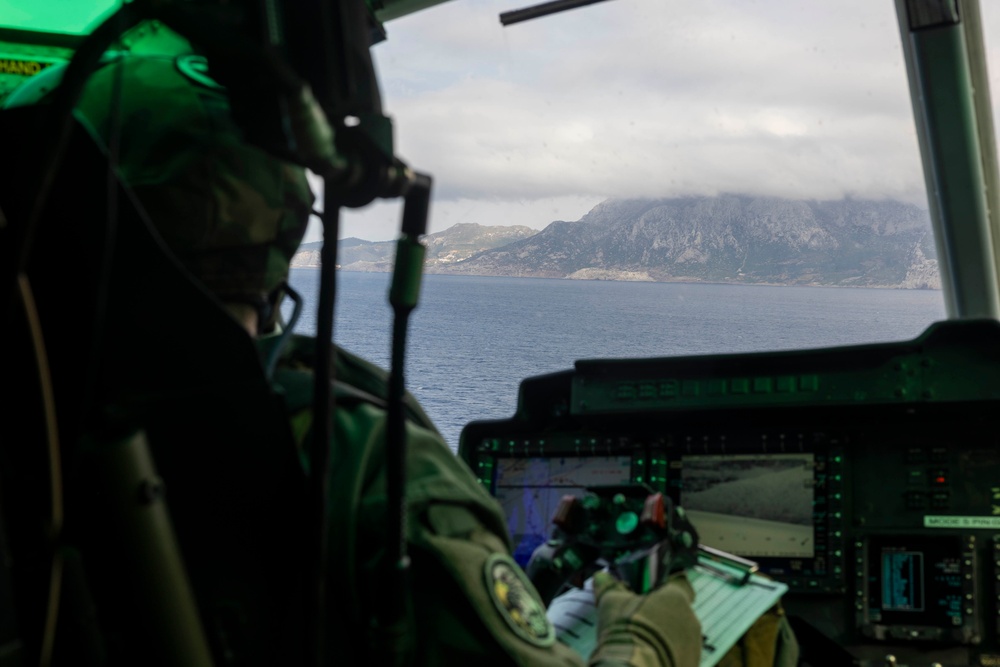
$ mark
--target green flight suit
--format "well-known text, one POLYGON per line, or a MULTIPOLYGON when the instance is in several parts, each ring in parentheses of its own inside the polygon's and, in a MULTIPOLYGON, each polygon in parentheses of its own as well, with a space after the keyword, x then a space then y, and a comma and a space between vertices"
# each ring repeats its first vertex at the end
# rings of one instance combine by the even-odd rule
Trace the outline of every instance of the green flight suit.
MULTIPOLYGON (((536 592, 510 557, 510 545, 502 510, 445 443, 412 397, 408 397, 407 530, 412 567, 407 598, 413 610, 412 664, 471 665, 581 665, 581 658, 556 640, 536 592)), ((367 620, 392 591, 379 590, 386 502, 383 448, 387 378, 382 370, 340 350, 336 360, 334 439, 331 466, 331 606, 351 610, 349 627, 331 627, 331 653, 366 643, 367 620)), ((623 652, 605 649, 599 664, 693 667, 698 663, 701 638, 688 598, 678 593, 676 606, 658 619, 654 633, 671 646, 672 661, 660 662, 653 652, 636 652, 633 659, 619 659, 623 652)), ((286 393, 297 438, 304 443, 311 421, 309 399, 312 377, 309 365, 313 341, 295 337, 274 378, 280 390, 286 393)), ((364 660, 370 649, 364 648, 352 657, 364 660)), ((623 642, 620 636, 607 638, 610 644, 623 642)))
MULTIPOLYGON (((290 257, 301 238, 312 202, 303 171, 247 145, 229 115, 225 93, 203 71, 204 63, 192 55, 173 58, 133 58, 96 71, 78 105, 77 116, 98 142, 105 145, 111 132, 121 136, 119 172, 146 208, 168 247, 197 279, 220 300, 257 304, 285 278, 290 257), (113 108, 119 112, 119 123, 111 123, 113 108)), ((580 665, 581 659, 557 641, 535 591, 511 557, 503 512, 446 445, 412 397, 408 401, 408 539, 413 568, 405 596, 413 613, 408 648, 414 664, 580 665)), ((342 351, 336 359, 334 438, 331 461, 329 605, 337 622, 330 626, 330 658, 342 665, 344 655, 362 663, 381 640, 370 636, 368 620, 393 591, 379 590, 386 506, 384 448, 386 377, 383 371, 342 351)), ((701 637, 688 598, 676 594, 677 605, 669 605, 639 633, 619 623, 605 635, 593 658, 602 665, 693 667, 698 663, 701 637)), ((276 388, 286 394, 292 424, 300 444, 305 442, 311 423, 312 341, 295 338, 275 378, 276 388)))

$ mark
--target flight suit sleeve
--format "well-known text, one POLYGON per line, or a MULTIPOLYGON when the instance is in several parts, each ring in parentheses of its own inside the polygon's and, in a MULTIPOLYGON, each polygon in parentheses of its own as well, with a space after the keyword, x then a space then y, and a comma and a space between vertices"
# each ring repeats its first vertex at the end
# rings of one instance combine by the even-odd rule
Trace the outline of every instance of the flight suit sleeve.
MULTIPOLYGON (((516 665, 526 667, 582 667, 584 661, 574 651, 557 640, 538 593, 512 557, 505 519, 500 507, 448 447, 413 401, 408 407, 406 476, 407 536, 411 566, 405 594, 414 629, 408 644, 413 664, 469 664, 481 667, 516 665)), ((385 596, 400 592, 379 588, 384 572, 385 520, 387 509, 384 445, 386 412, 381 402, 381 377, 344 355, 341 378, 350 379, 351 392, 339 393, 331 471, 331 489, 338 510, 332 513, 331 535, 341 547, 332 561, 332 582, 344 583, 342 596, 331 590, 333 605, 353 609, 360 618, 371 618, 385 596)), ((633 663, 610 651, 604 657, 601 666, 642 664, 684 667, 697 662, 700 635, 695 629, 693 661, 633 663)), ((342 644, 359 642, 360 636, 343 636, 346 626, 339 631, 342 644)), ((680 598, 676 602, 690 611, 689 599, 680 598)))
MULTIPOLYGON (((412 424, 408 426, 407 490, 409 554, 411 558, 410 592, 415 632, 415 664, 455 664, 577 667, 584 664, 579 656, 555 639, 555 631, 533 586, 510 555, 505 523, 499 506, 479 484, 465 465, 450 451, 437 434, 412 424)), ((384 470, 373 471, 372 483, 365 490, 359 526, 378 526, 378 517, 384 515, 384 470)))
POLYGON ((605 571, 594 576, 595 596, 598 606, 599 637, 598 644, 590 658, 591 667, 618 667, 626 665, 630 667, 697 667, 700 659, 701 639, 700 624, 693 611, 694 590, 683 575, 676 575, 659 588, 645 595, 637 595, 605 571))
MULTIPOLYGON (((511 556, 506 524, 501 508, 435 433, 411 423, 408 427, 407 485, 409 554, 412 560, 409 593, 415 628, 415 664, 472 664, 481 667, 516 665, 526 667, 581 667, 584 659, 558 640, 537 591, 511 556)), ((590 664, 602 667, 696 667, 700 656, 701 632, 691 606, 694 593, 684 578, 649 595, 639 596, 621 590, 601 600, 600 641, 590 664)), ((358 547, 384 539, 380 531, 385 513, 384 465, 374 450, 369 459, 368 483, 360 506, 358 547)), ((369 565, 360 569, 363 577, 377 580, 378 551, 369 551, 358 559, 369 565)))

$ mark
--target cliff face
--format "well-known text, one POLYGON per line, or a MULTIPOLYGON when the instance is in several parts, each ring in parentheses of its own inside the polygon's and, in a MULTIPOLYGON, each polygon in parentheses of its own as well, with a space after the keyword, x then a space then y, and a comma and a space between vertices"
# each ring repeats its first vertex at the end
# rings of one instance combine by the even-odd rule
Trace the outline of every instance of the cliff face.
POLYGON ((893 201, 848 200, 818 202, 737 196, 645 200, 606 200, 577 222, 556 222, 532 237, 481 253, 440 272, 486 275, 621 279, 629 280, 694 281, 888 287, 940 287, 928 214, 915 206, 893 201))
MULTIPOLYGON (((576 222, 556 221, 540 232, 524 227, 489 227, 464 223, 427 237, 427 273, 613 280, 692 281, 874 287, 941 288, 928 213, 913 205, 887 200, 806 201, 731 195, 715 197, 609 200, 600 204, 576 222)), ((340 245, 340 266, 346 271, 391 271, 394 243, 344 239, 340 245)), ((306 244, 293 261, 293 266, 318 266, 318 244, 306 244)))

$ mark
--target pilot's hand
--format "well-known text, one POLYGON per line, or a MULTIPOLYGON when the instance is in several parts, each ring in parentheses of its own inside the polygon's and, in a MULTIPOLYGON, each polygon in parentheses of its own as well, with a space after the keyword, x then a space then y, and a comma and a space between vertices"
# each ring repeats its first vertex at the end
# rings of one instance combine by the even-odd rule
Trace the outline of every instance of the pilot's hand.
POLYGON ((591 667, 629 666, 634 667, 698 667, 702 640, 700 624, 693 611, 694 590, 683 574, 674 575, 665 584, 645 595, 637 595, 606 571, 594 575, 594 594, 598 604, 599 634, 598 644, 590 659, 591 667))

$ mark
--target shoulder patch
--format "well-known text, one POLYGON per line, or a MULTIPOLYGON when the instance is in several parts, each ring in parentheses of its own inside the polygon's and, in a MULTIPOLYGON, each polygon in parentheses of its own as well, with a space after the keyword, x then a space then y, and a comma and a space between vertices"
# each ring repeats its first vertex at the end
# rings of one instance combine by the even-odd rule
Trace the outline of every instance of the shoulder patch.
POLYGON ((499 613, 504 620, 517 635, 531 644, 541 647, 547 647, 553 645, 556 639, 554 627, 546 615, 546 609, 534 592, 526 576, 509 555, 501 554, 493 554, 487 559, 484 570, 485 582, 491 598, 499 613))
POLYGON ((197 55, 184 55, 176 58, 175 63, 178 71, 188 79, 199 85, 212 90, 222 90, 225 88, 208 75, 208 63, 205 57, 197 55))

